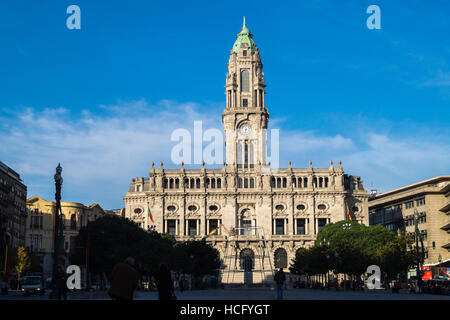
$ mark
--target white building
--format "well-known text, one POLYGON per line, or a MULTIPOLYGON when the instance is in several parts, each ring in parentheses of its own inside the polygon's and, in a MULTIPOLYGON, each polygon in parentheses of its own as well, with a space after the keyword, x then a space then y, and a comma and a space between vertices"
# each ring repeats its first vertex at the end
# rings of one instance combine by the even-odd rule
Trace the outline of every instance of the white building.
POLYGON ((218 232, 208 236, 206 240, 219 250, 224 264, 222 282, 260 282, 264 280, 272 281, 270 270, 275 267, 288 267, 297 250, 312 245, 320 229, 326 224, 346 219, 348 206, 354 221, 368 225, 368 194, 364 189, 361 179, 344 173, 341 163, 336 167, 331 161, 329 168, 313 168, 310 161, 308 168, 292 168, 290 162, 287 168, 278 169, 272 168, 266 158, 265 131, 268 127, 269 114, 265 104, 265 83, 260 53, 244 20, 244 24, 231 50, 226 78, 226 104, 222 117, 226 139, 226 162, 221 169, 206 169, 204 165, 199 169, 185 169, 183 163, 179 169, 164 169, 162 162, 159 169, 153 164, 148 177, 134 178, 125 197, 125 216, 137 222, 144 228, 154 225, 158 232, 167 232, 175 235, 177 240, 201 239, 217 228, 218 232), (147 210, 150 210, 154 223, 150 221, 147 210), (247 227, 247 229, 237 229, 233 232, 235 227, 247 227))

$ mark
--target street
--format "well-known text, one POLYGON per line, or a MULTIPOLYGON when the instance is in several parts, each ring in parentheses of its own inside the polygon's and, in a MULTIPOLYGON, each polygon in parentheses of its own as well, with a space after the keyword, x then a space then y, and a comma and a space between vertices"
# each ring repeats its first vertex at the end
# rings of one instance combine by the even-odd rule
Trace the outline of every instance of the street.
MULTIPOLYGON (((389 291, 381 290, 361 292, 349 291, 342 291, 303 289, 289 289, 284 291, 284 299, 287 300, 450 300, 450 296, 426 294, 412 294, 404 292, 394 294, 389 291)), ((220 289, 198 290, 186 291, 182 292, 178 291, 175 292, 178 300, 276 300, 276 290, 269 288, 254 288, 250 289, 244 288, 239 289, 220 289)), ((68 300, 110 300, 105 291, 101 292, 85 293, 68 294, 68 300)), ((20 292, 11 290, 7 296, 0 296, 0 300, 48 300, 48 293, 43 296, 22 296, 20 292)), ((135 300, 157 300, 158 296, 157 292, 149 292, 139 291, 135 293, 135 300)))

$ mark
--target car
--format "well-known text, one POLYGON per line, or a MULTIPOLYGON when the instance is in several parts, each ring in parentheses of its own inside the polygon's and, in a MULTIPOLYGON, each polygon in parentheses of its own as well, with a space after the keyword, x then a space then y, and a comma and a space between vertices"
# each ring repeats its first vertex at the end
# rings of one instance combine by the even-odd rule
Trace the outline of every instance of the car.
POLYGON ((42 276, 36 275, 32 275, 34 276, 24 276, 21 281, 21 290, 23 295, 29 295, 33 294, 44 295, 45 293, 45 289, 43 280, 42 276))

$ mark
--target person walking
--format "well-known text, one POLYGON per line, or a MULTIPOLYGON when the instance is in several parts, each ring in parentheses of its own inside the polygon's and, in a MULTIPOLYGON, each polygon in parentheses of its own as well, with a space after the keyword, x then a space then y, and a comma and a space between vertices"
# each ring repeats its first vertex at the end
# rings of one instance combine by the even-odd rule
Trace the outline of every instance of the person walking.
POLYGON ((132 300, 134 291, 138 285, 139 275, 137 271, 134 267, 135 259, 131 257, 128 257, 121 263, 116 264, 108 278, 110 284, 110 288, 108 291, 109 296, 114 300, 132 300))
POLYGON ((63 265, 59 264, 57 267, 57 271, 55 275, 56 296, 58 300, 63 300, 61 299, 67 300, 67 289, 68 291, 67 284, 67 278, 68 278, 67 274, 63 265))
POLYGON ((158 289, 159 299, 160 300, 170 300, 174 299, 174 290, 173 283, 170 272, 165 264, 161 264, 159 271, 155 276, 155 282, 158 289))
POLYGON ((279 271, 277 271, 274 277, 274 279, 277 285, 277 298, 278 300, 282 300, 283 298, 283 291, 284 283, 286 279, 285 272, 284 274, 283 268, 280 268, 279 271))

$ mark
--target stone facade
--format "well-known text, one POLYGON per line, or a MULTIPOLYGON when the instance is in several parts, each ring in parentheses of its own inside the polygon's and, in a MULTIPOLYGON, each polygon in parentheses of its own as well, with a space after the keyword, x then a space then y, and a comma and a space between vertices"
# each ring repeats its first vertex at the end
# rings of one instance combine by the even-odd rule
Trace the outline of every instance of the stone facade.
MULTIPOLYGON (((34 256, 40 257, 40 264, 45 277, 51 277, 54 245, 53 241, 54 231, 54 216, 56 209, 56 202, 47 201, 37 196, 31 198, 27 199, 27 208, 28 214, 26 226, 26 238, 25 243, 34 256)), ((87 206, 80 203, 70 202, 61 202, 61 210, 64 217, 64 250, 66 257, 66 264, 68 263, 70 254, 75 248, 75 239, 81 227, 85 227, 88 221, 94 221, 106 214, 104 210, 97 204, 87 206)))
POLYGON ((265 131, 268 127, 269 114, 265 105, 265 85, 260 54, 245 23, 230 53, 226 78, 226 106, 222 116, 226 140, 226 162, 218 169, 206 169, 204 163, 200 169, 186 169, 182 162, 179 169, 167 169, 161 164, 158 169, 152 164, 148 178, 134 178, 125 197, 125 216, 139 224, 143 228, 155 227, 158 232, 168 232, 174 234, 177 240, 205 239, 219 250, 224 265, 222 275, 222 282, 259 282, 271 279, 271 269, 275 267, 288 267, 297 250, 312 245, 319 230, 326 224, 346 219, 347 205, 351 209, 352 219, 368 225, 367 193, 360 178, 345 174, 340 161, 337 167, 330 161, 329 168, 313 168, 311 161, 308 168, 292 168, 290 161, 287 168, 272 168, 266 157, 265 131))
POLYGON ((427 180, 423 181, 397 189, 376 195, 369 199, 369 217, 370 225, 383 225, 394 231, 405 231, 412 234, 415 232, 414 217, 415 210, 417 210, 418 216, 418 227, 424 239, 425 258, 425 264, 437 264, 450 259, 450 176, 440 176, 427 180))
MULTIPOLYGON (((21 179, 19 174, 0 161, 0 222, 1 226, 0 235, 5 236, 10 248, 17 248, 25 245, 25 223, 27 215, 26 208, 27 187, 26 187, 21 179)), ((1 257, 3 257, 4 249, 4 239, 0 239, 0 249, 2 249, 1 257)))

